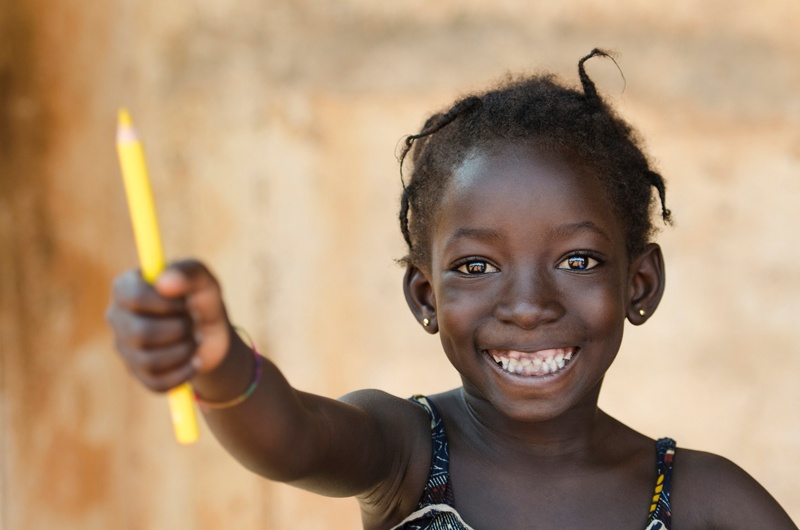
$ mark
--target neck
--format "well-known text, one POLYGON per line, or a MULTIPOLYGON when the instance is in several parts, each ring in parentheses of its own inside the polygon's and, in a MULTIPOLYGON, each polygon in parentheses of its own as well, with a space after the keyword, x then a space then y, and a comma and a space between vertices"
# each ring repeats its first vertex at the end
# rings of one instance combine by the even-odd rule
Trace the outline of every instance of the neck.
POLYGON ((604 442, 608 443, 608 437, 617 422, 598 408, 597 404, 600 388, 600 384, 579 403, 554 417, 531 421, 522 421, 507 417, 501 413, 489 402, 480 396, 470 393, 469 389, 462 388, 461 399, 468 420, 466 428, 472 431, 470 438, 482 446, 482 450, 518 453, 521 456, 546 458, 571 456, 579 459, 590 454, 604 442))

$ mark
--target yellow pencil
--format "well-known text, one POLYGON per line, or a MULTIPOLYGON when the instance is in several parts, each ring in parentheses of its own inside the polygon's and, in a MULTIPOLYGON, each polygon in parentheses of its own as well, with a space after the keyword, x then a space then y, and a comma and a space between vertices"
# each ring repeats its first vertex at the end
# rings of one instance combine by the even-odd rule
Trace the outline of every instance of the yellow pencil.
MULTIPOLYGON (((141 267, 143 276, 150 283, 154 282, 165 266, 161 241, 153 199, 142 147, 128 111, 123 108, 118 111, 117 146, 141 267)), ((191 386, 186 383, 168 392, 170 408, 176 438, 181 444, 193 444, 199 436, 191 386)))

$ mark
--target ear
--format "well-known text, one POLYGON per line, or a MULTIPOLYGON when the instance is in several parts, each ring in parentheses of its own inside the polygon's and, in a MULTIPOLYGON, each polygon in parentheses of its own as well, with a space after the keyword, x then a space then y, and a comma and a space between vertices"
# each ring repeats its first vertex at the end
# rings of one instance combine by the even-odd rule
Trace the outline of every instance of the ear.
POLYGON ((426 274, 420 269, 413 265, 408 265, 406 271, 403 284, 405 297, 411 311, 416 319, 428 333, 434 334, 438 332, 438 323, 436 317, 436 303, 432 285, 426 274))
POLYGON ((641 325, 650 318, 658 306, 663 294, 665 283, 665 273, 663 256, 659 245, 652 243, 647 245, 644 251, 630 263, 627 314, 627 318, 633 325, 641 325))

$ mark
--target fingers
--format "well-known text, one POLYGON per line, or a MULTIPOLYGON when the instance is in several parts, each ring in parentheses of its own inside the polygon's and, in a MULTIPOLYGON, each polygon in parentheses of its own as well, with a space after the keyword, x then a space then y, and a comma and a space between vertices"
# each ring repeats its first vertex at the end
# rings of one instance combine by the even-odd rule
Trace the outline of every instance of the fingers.
POLYGON ((158 392, 165 392, 185 382, 197 373, 197 365, 194 354, 195 344, 189 340, 162 347, 145 350, 122 343, 117 343, 117 349, 125 360, 130 371, 145 386, 151 390, 158 392))
POLYGON ((158 293, 166 297, 185 297, 188 310, 192 313, 192 317, 197 325, 214 324, 227 319, 222 302, 220 286, 214 277, 203 264, 195 260, 185 260, 174 263, 160 275, 156 282, 155 287, 158 293))
POLYGON ((141 381, 143 385, 155 392, 166 392, 173 389, 190 380, 195 375, 196 370, 193 365, 189 364, 168 373, 157 375, 151 375, 147 373, 137 374, 137 378, 141 381))
POLYGON ((115 332, 116 348, 131 372, 145 386, 153 391, 162 392, 181 384, 196 374, 197 364, 195 360, 196 343, 194 339, 192 322, 187 312, 169 315, 138 314, 113 305, 108 311, 108 319, 115 332))
POLYGON ((155 392, 166 392, 190 380, 197 372, 196 364, 190 362, 177 365, 171 369, 161 372, 156 372, 128 365, 130 372, 148 389, 155 392))
POLYGON ((192 341, 186 341, 148 350, 134 347, 124 343, 118 343, 117 348, 127 361, 129 366, 135 371, 149 374, 153 376, 161 375, 181 368, 187 364, 196 365, 192 361, 195 345, 192 341))
POLYGON ((178 297, 166 297, 161 295, 149 284, 143 278, 139 269, 133 269, 124 273, 115 279, 112 286, 112 297, 110 309, 115 306, 139 313, 157 315, 167 315, 180 313, 186 310, 185 299, 178 297))
POLYGON ((230 326, 222 299, 221 289, 215 278, 202 263, 194 260, 186 260, 175 263, 157 279, 156 288, 160 294, 167 296, 180 295, 185 296, 186 309, 191 316, 195 338, 198 342, 196 353, 198 360, 198 370, 202 373, 209 372, 221 363, 230 346, 230 326))
POLYGON ((153 316, 113 309, 108 313, 108 319, 114 330, 117 343, 143 349, 152 349, 166 346, 180 342, 194 342, 192 321, 186 312, 168 316, 153 316))
POLYGON ((128 271, 114 280, 111 302, 106 313, 106 318, 114 332, 117 349, 132 373, 147 387, 156 391, 164 391, 181 384, 199 372, 209 372, 221 363, 229 348, 230 340, 230 329, 221 295, 219 284, 205 266, 193 259, 172 264, 156 281, 155 285, 148 284, 137 270, 128 271))

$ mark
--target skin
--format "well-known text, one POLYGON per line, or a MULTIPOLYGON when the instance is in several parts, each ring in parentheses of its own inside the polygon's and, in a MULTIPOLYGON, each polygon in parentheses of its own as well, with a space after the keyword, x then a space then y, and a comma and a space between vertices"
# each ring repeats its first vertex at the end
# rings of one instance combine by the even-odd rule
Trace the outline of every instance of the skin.
MULTIPOLYGON (((597 401, 604 375, 618 352, 626 321, 639 326, 656 310, 665 286, 663 260, 659 247, 652 243, 638 256, 627 256, 622 227, 594 174, 527 146, 508 146, 488 152, 476 152, 455 170, 432 230, 431 264, 408 267, 404 280, 406 299, 417 320, 429 319, 428 332, 439 333, 445 354, 462 376, 463 387, 430 397, 443 416, 449 443, 456 509, 476 529, 505 528, 644 528, 655 480, 655 443, 598 410, 597 401), (503 371, 487 352, 548 350, 566 347, 575 354, 563 370, 547 375, 522 376, 503 371)), ((429 471, 431 448, 429 418, 417 404, 377 391, 365 389, 334 400, 294 390, 271 362, 265 359, 262 380, 251 397, 234 408, 204 412, 209 426, 229 452, 255 473, 326 495, 358 497, 366 529, 384 529, 395 525, 416 508, 429 471)), ((211 401, 223 401, 242 393, 253 376, 253 353, 230 328, 217 281, 200 263, 189 261, 175 264, 150 288, 134 270, 117 279, 108 315, 120 352, 133 373, 147 387, 162 392, 190 378, 198 394, 211 401)), ((782 509, 757 482, 727 459, 681 448, 676 454, 672 493, 673 529, 716 528, 796 528, 782 509)))

